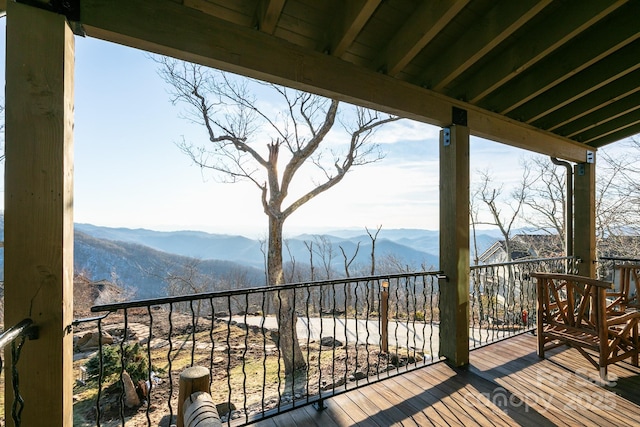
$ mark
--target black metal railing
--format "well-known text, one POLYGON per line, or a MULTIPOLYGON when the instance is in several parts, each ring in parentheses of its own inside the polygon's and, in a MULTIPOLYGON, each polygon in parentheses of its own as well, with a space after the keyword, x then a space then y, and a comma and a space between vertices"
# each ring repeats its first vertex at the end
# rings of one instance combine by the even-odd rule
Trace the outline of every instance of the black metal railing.
POLYGON ((628 264, 640 264, 640 259, 631 257, 600 257, 597 262, 597 275, 599 279, 611 281, 617 284, 619 279, 616 275, 616 268, 621 265, 628 264))
POLYGON ((535 281, 529 276, 531 272, 546 272, 575 273, 578 260, 573 257, 560 257, 554 258, 520 260, 496 264, 471 266, 470 275, 470 348, 476 348, 535 328, 537 306, 536 287, 535 281))
POLYGON ((222 418, 228 424, 243 425, 308 404, 314 404, 321 408, 325 398, 439 361, 438 272, 421 272, 287 285, 136 301, 92 307, 92 311, 104 315, 75 322, 77 358, 86 360, 76 392, 78 416, 98 425, 113 420, 123 423, 135 416, 148 426, 175 422, 178 376, 184 368, 195 365, 205 366, 211 371, 211 392, 222 418), (291 335, 292 330, 282 330, 285 323, 294 324, 300 352, 292 352, 293 366, 303 358, 305 368, 288 373, 285 364, 287 334, 291 335))
POLYGON ((13 391, 13 402, 11 410, 11 416, 15 426, 18 427, 21 425, 21 416, 24 406, 24 401, 20 393, 18 364, 22 348, 27 338, 32 339, 37 338, 38 331, 31 319, 25 319, 14 326, 7 329, 0 334, 0 376, 3 372, 3 364, 2 355, 5 347, 11 344, 11 383, 13 391))

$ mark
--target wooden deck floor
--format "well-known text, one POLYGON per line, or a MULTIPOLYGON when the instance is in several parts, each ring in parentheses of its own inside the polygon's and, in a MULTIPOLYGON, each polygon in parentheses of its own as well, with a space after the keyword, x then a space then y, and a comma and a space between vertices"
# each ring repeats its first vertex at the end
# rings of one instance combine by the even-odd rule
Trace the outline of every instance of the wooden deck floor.
POLYGON ((610 373, 617 377, 616 385, 604 386, 596 384, 597 372, 576 350, 561 348, 548 352, 545 360, 538 359, 536 352, 536 338, 528 333, 472 351, 468 369, 452 369, 443 362, 327 399, 325 411, 317 412, 313 407, 303 407, 254 424, 261 427, 290 426, 385 426, 516 426, 574 425, 595 426, 640 426, 640 369, 623 362, 610 368, 610 373))

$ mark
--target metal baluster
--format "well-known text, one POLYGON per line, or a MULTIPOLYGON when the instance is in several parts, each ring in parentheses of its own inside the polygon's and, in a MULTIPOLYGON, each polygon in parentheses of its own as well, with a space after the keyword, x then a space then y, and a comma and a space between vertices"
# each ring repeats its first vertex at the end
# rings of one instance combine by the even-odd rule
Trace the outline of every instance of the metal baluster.
MULTIPOLYGON (((400 307, 400 301, 399 290, 400 286, 399 284, 399 280, 396 280, 395 293, 395 317, 396 321, 394 323, 394 329, 395 347, 395 351, 396 357, 398 361, 398 365, 400 365, 400 358, 401 354, 399 352, 398 327, 400 312, 399 313, 400 307)), ((400 366, 397 366, 396 372, 400 372, 399 371, 400 366)), ((387 377, 390 376, 390 371, 387 371, 387 377)))
POLYGON ((249 304, 248 293, 245 293, 244 322, 245 328, 246 328, 245 333, 244 348, 242 356, 242 362, 243 384, 243 394, 244 398, 243 402, 243 406, 245 414, 245 423, 248 423, 247 395, 246 384, 247 379, 246 368, 246 357, 248 346, 248 338, 250 329, 247 320, 247 312, 249 308, 249 304))
POLYGON ((232 398, 232 392, 230 376, 231 376, 231 342, 230 344, 232 314, 231 298, 230 294, 227 298, 228 319, 227 328, 226 346, 227 350, 227 366, 226 373, 227 377, 228 397, 228 402, 227 424, 230 425, 231 424, 232 414, 231 406, 232 398))
POLYGON ((265 404, 266 382, 267 370, 266 363, 267 359, 266 340, 266 329, 265 325, 266 317, 267 313, 265 312, 266 306, 267 292, 262 292, 262 303, 261 307, 263 318, 261 328, 261 333, 263 337, 263 376, 262 399, 261 405, 263 416, 265 411, 265 404))
POLYGON ((336 373, 335 366, 336 352, 335 354, 336 348, 336 333, 337 329, 336 314, 336 309, 335 286, 334 282, 331 286, 332 296, 332 306, 331 313, 332 311, 333 329, 332 357, 332 366, 331 377, 333 383, 332 390, 335 394, 336 373))
POLYGON ((124 312, 124 328, 121 342, 120 343, 120 358, 121 364, 119 378, 121 388, 120 393, 120 419, 124 427, 125 422, 124 407, 124 400, 125 396, 123 376, 126 364, 125 359, 125 350, 124 345, 127 340, 128 336, 128 319, 127 310, 125 307, 124 312))
POLYGON ((209 301, 211 313, 210 312, 211 318, 209 332, 209 337, 211 345, 210 355, 209 360, 210 384, 209 383, 210 389, 213 382, 213 365, 215 346, 214 332, 215 326, 215 311, 214 302, 212 297, 210 297, 209 301))
POLYGON ((169 325, 168 337, 169 339, 169 348, 167 354, 168 367, 169 389, 169 395, 167 399, 167 403, 169 410, 170 416, 169 420, 173 420, 173 409, 171 405, 171 401, 173 394, 173 379, 172 360, 171 353, 173 349, 173 342, 172 338, 173 330, 173 323, 172 319, 173 309, 173 303, 169 303, 168 321, 169 325))
POLYGON ((24 401, 20 393, 19 386, 19 374, 17 366, 22 348, 26 340, 26 336, 22 335, 19 342, 16 346, 16 341, 12 341, 11 345, 12 363, 12 383, 14 395, 14 399, 12 407, 12 418, 16 427, 20 427, 21 423, 21 415, 24 408, 24 401))
POLYGON ((146 414, 147 422, 148 426, 151 426, 150 411, 151 392, 153 387, 153 383, 152 372, 153 369, 151 355, 151 344, 153 336, 152 331, 153 321, 153 317, 150 305, 147 305, 147 313, 149 317, 149 324, 147 344, 147 350, 148 372, 147 376, 148 380, 148 387, 146 391, 146 414))
MULTIPOLYGON (((343 285, 344 297, 344 329, 345 341, 344 345, 345 351, 345 373, 346 379, 348 379, 349 373, 349 362, 348 329, 348 313, 347 296, 348 292, 347 291, 347 287, 349 282, 345 282, 343 285)), ((348 387, 348 383, 349 382, 345 381, 345 391, 348 387)), ((356 361, 356 367, 357 365, 357 359, 356 361)))
MULTIPOLYGON (((295 338, 295 345, 299 345, 296 328, 297 323, 296 304, 296 288, 286 292, 288 293, 292 293, 292 301, 293 301, 291 309, 291 327, 292 329, 291 334, 292 338, 295 338)), ((291 374, 291 398, 292 404, 295 408, 295 390, 296 374, 295 369, 291 374)), ((292 364, 295 368, 296 364, 295 356, 296 351, 292 351, 292 364)))
POLYGON ((102 318, 99 318, 97 327, 98 331, 99 340, 98 351, 99 362, 98 385, 98 390, 96 400, 96 423, 97 427, 100 427, 101 410, 100 409, 100 399, 102 391, 102 385, 104 368, 103 359, 102 333, 102 318))
POLYGON ((193 304, 194 300, 189 300, 189 304, 191 315, 191 336, 192 340, 191 351, 191 361, 190 366, 194 366, 195 357, 196 339, 196 317, 194 308, 193 304))
MULTIPOLYGON (((367 377, 370 377, 371 366, 370 361, 369 339, 370 337, 369 323, 370 305, 370 283, 368 280, 365 285, 365 299, 366 301, 365 318, 366 336, 365 349, 367 356, 367 377)), ((380 366, 380 354, 378 351, 378 362, 376 370, 379 374, 380 366)))
POLYGON ((278 308, 278 345, 279 349, 278 356, 278 391, 277 412, 280 413, 281 399, 282 399, 281 390, 282 381, 281 374, 282 343, 282 327, 280 319, 282 319, 282 304, 281 293, 280 289, 277 290, 278 308))
POLYGON ((315 409, 319 410, 325 409, 324 408, 322 393, 322 356, 322 346, 321 341, 323 337, 323 325, 322 312, 323 306, 322 289, 322 285, 318 286, 319 296, 319 316, 320 328, 318 340, 318 371, 319 375, 318 380, 318 389, 319 399, 315 409))
MULTIPOLYGON (((354 303, 354 319, 355 327, 354 325, 355 333, 355 342, 354 340, 355 354, 356 366, 360 365, 359 364, 359 336, 358 319, 358 293, 360 281, 357 281, 353 290, 354 298, 353 305, 354 303)), ((358 384, 359 379, 356 379, 356 387, 358 384)))
MULTIPOLYGON (((417 348, 416 337, 417 333, 416 326, 416 315, 418 302, 416 294, 416 287, 417 277, 412 275, 412 295, 413 297, 412 302, 414 314, 413 319, 412 329, 413 333, 413 357, 416 361, 416 352, 417 348)), ((409 334, 409 330, 407 333, 409 334)))
POLYGON ((311 295, 310 286, 307 286, 306 289, 307 294, 305 311, 307 320, 307 346, 306 357, 307 361, 306 378, 306 403, 309 404, 309 399, 310 391, 309 393, 310 371, 310 353, 311 331, 311 320, 310 315, 309 308, 311 301, 311 295))

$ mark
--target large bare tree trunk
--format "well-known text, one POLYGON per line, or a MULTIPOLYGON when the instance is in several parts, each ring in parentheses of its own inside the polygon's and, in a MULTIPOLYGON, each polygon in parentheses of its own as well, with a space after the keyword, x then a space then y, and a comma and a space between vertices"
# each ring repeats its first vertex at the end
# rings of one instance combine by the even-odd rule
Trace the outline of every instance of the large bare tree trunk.
MULTIPOLYGON (((278 345, 284 362, 285 370, 285 374, 289 374, 295 371, 306 367, 306 363, 299 345, 296 330, 297 316, 294 310, 294 299, 295 295, 293 290, 283 290, 276 293, 275 298, 275 309, 278 315, 279 337, 278 345)), ((267 258, 269 285, 274 286, 282 285, 284 283, 282 249, 282 241, 283 221, 279 218, 269 215, 269 235, 268 256, 267 258)))

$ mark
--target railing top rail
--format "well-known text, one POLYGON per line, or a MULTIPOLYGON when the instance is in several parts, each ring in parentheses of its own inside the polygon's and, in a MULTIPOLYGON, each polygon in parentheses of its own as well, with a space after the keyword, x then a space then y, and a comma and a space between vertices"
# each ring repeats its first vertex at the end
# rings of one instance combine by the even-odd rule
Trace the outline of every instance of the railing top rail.
POLYGON ((615 261, 634 262, 640 262, 640 258, 622 257, 607 257, 603 256, 598 258, 598 261, 615 261))
POLYGON ((0 351, 4 350, 4 347, 13 341, 17 338, 21 336, 26 336, 33 335, 33 329, 29 329, 33 327, 33 321, 28 318, 21 321, 14 326, 11 327, 4 331, 0 336, 0 351))
POLYGON ((514 265, 534 263, 540 262, 559 261, 574 260, 579 262, 581 260, 577 257, 573 256, 567 256, 563 257, 537 258, 533 258, 521 259, 502 263, 482 264, 469 266, 471 270, 487 268, 514 265))
POLYGON ((334 284, 357 283, 408 277, 429 276, 437 276, 443 273, 440 271, 424 271, 422 272, 400 273, 392 274, 346 278, 330 280, 294 283, 277 286, 266 286, 223 291, 176 296, 155 298, 94 306, 91 309, 92 312, 116 311, 122 309, 136 308, 183 302, 206 299, 217 298, 231 297, 239 295, 247 295, 260 293, 284 291, 288 290, 321 286, 330 286, 334 284))

